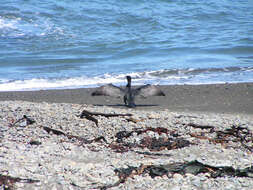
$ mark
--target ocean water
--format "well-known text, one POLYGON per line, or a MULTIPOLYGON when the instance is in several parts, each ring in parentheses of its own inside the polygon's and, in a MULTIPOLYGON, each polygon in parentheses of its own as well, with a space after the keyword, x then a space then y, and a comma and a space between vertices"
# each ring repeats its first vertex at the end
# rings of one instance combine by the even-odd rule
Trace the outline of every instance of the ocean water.
POLYGON ((76 0, 45 0, 41 1, 23 0, 2 0, 0 7, 0 91, 33 90, 90 87, 95 87, 107 83, 113 83, 117 85, 125 84, 125 75, 130 75, 134 78, 133 83, 137 85, 149 83, 162 85, 173 84, 196 84, 253 82, 253 0, 243 0, 232 1, 224 0, 137 0, 96 0, 92 1, 76 0))

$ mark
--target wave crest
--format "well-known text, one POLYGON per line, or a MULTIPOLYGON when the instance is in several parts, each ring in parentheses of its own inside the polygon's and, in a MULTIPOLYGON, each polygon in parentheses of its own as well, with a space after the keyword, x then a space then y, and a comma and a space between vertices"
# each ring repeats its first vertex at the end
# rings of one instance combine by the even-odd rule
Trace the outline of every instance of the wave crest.
POLYGON ((84 76, 69 78, 57 78, 53 79, 43 78, 36 78, 24 80, 14 80, 0 79, 0 91, 8 91, 31 90, 61 89, 87 88, 92 87, 97 87, 105 84, 112 83, 116 85, 125 85, 126 81, 125 76, 128 75, 132 76, 133 80, 133 85, 154 84, 164 85, 187 84, 204 84, 221 83, 228 82, 232 83, 237 82, 253 82, 253 67, 230 67, 226 68, 220 68, 198 69, 178 69, 153 71, 139 72, 126 73, 116 74, 105 74, 100 76, 96 76, 90 77, 84 76))

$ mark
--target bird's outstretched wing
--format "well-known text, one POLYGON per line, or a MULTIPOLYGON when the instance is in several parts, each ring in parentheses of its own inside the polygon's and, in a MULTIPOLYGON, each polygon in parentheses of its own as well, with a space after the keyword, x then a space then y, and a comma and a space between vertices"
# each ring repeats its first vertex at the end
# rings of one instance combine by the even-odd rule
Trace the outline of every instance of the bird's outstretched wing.
POLYGON ((138 96, 138 95, 143 97, 154 96, 165 96, 164 92, 157 87, 158 86, 147 84, 135 89, 134 91, 134 95, 137 96, 138 96))
POLYGON ((119 97, 123 96, 125 91, 123 91, 125 90, 121 88, 113 85, 114 84, 109 84, 102 86, 98 88, 90 95, 95 96, 108 96, 119 97))

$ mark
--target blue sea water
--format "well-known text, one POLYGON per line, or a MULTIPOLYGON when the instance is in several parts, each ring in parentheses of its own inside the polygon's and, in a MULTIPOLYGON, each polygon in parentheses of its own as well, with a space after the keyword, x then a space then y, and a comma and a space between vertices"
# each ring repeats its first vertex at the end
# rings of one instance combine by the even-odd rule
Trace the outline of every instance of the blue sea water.
POLYGON ((53 89, 66 88, 95 87, 107 83, 121 84, 125 83, 125 75, 130 75, 134 78, 133 82, 137 85, 149 83, 162 85, 173 84, 192 84, 253 82, 253 0, 239 0, 235 1, 223 0, 137 0, 96 0, 92 1, 76 0, 45 0, 41 1, 23 0, 2 0, 0 7, 0 91, 53 89))

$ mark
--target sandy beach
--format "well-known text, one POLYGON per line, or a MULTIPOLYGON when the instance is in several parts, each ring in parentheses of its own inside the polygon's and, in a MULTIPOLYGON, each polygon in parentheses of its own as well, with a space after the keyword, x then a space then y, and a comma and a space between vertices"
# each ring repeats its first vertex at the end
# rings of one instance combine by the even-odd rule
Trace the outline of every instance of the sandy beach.
MULTIPOLYGON (((145 109, 156 110, 167 109, 171 111, 185 111, 189 112, 193 111, 223 113, 232 113, 253 114, 253 83, 236 83, 234 84, 222 84, 200 85, 182 85, 160 86, 166 95, 165 97, 150 97, 146 99, 138 98, 136 101, 137 109, 145 109)), ((90 95, 95 89, 83 88, 82 89, 60 90, 46 90, 34 91, 0 92, 0 101, 13 100, 18 100, 34 102, 64 103, 85 104, 102 106, 103 105, 114 107, 120 107, 124 108, 123 101, 122 99, 101 96, 99 97, 93 97, 90 95)))
POLYGON ((122 106, 122 100, 109 97, 91 97, 90 93, 95 89, 51 90, 12 92, 0 92, 0 187, 16 189, 171 189, 228 189, 240 189, 251 190, 253 186, 253 132, 253 83, 243 83, 241 84, 227 84, 207 85, 159 86, 166 93, 166 97, 153 97, 146 99, 137 99, 137 109, 130 109, 122 106), (87 117, 79 118, 83 110, 90 112, 93 119, 87 117), (110 116, 105 114, 124 114, 110 116))

